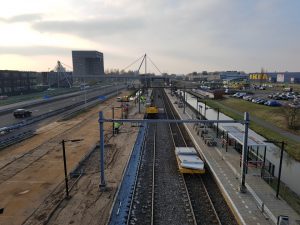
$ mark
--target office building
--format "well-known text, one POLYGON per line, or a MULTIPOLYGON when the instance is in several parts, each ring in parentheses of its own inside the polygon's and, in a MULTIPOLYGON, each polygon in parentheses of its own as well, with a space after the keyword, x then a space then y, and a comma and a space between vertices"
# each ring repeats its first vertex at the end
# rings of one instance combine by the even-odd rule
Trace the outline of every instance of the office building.
POLYGON ((103 53, 96 51, 72 51, 73 69, 73 76, 82 77, 82 78, 96 76, 100 75, 98 76, 104 75, 104 68, 103 53))
POLYGON ((36 72, 26 71, 3 70, 0 70, 0 95, 15 95, 29 93, 33 91, 36 87, 37 81, 36 72))

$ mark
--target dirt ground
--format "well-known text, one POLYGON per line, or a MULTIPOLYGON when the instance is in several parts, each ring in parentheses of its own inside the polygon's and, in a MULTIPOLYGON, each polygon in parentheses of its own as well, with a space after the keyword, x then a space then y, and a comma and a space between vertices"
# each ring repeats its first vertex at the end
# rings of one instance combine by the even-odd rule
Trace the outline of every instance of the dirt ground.
MULTIPOLYGON (((111 118, 111 107, 121 105, 113 98, 83 114, 66 121, 52 123, 38 130, 35 136, 0 152, 0 208, 4 208, 4 213, 0 215, 0 225, 36 224, 106 224, 116 191, 122 176, 122 174, 136 138, 138 128, 125 124, 121 127, 121 133, 109 139, 106 149, 106 173, 107 190, 102 193, 99 189, 100 176, 99 171, 99 155, 95 153, 87 166, 87 173, 81 177, 70 192, 72 198, 64 201, 64 184, 63 165, 61 139, 84 139, 83 141, 74 143, 66 143, 67 160, 68 172, 75 167, 85 154, 94 148, 99 140, 98 112, 102 110, 106 118, 111 118)), ((112 125, 107 123, 104 127, 106 139, 111 136, 112 125)), ((143 116, 137 113, 136 107, 130 107, 130 118, 143 116)), ((115 110, 115 117, 120 117, 120 110, 115 110)))

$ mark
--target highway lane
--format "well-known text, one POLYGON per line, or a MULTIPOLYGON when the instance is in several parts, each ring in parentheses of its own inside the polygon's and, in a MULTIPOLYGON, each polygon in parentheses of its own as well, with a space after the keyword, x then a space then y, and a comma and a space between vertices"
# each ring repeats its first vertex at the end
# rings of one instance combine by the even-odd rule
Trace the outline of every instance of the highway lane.
MULTIPOLYGON (((94 90, 93 89, 84 91, 82 91, 80 95, 70 96, 66 98, 59 100, 53 101, 39 105, 38 105, 31 107, 27 107, 25 108, 31 111, 32 111, 32 117, 35 117, 58 109, 63 108, 72 104, 85 101, 85 99, 89 99, 94 97, 103 95, 107 92, 112 90, 116 90, 120 88, 120 85, 119 87, 115 86, 113 87, 109 86, 94 90)), ((0 115, 0 127, 6 127, 16 123, 23 122, 21 121, 26 120, 26 118, 22 119, 18 118, 18 119, 14 118, 12 112, 9 112, 2 115, 0 115)))

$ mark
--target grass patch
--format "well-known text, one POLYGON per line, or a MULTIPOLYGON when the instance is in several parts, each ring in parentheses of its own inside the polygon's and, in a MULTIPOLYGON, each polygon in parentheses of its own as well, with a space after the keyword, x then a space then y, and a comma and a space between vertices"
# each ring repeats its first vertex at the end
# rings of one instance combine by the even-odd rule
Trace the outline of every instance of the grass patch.
POLYGON ((280 128, 289 132, 296 133, 294 134, 300 135, 300 130, 293 130, 288 128, 287 125, 287 120, 285 114, 285 113, 282 107, 273 107, 257 104, 247 101, 239 99, 229 98, 219 101, 219 102, 224 105, 241 112, 248 112, 252 115, 256 117, 264 120, 270 123, 275 125, 280 128))
MULTIPOLYGON (((282 136, 282 135, 270 129, 263 127, 259 124, 252 121, 250 121, 250 128, 254 131, 267 139, 272 140, 283 140, 288 144, 286 145, 285 146, 285 150, 289 155, 295 159, 295 160, 300 161, 300 143, 282 136)), ((219 108, 221 112, 235 120, 242 120, 243 116, 224 106, 223 103, 225 101, 206 100, 207 105, 213 108, 219 108)), ((240 109, 236 109, 238 108, 240 104, 238 104, 234 106, 232 105, 228 106, 240 113, 241 113, 240 109)), ((245 110, 252 114, 256 110, 254 108, 245 110)), ((280 108, 274 108, 268 107, 274 110, 276 113, 276 110, 280 110, 280 108)), ((256 105, 254 106, 258 106, 265 107, 261 105, 256 105)), ((245 103, 251 104, 252 103, 244 101, 246 102, 245 103)), ((241 107, 241 108, 245 107, 245 104, 241 107)), ((259 112, 255 114, 259 115, 259 112)), ((268 122, 273 123, 275 122, 272 122, 268 121, 268 122)), ((256 111, 260 111, 259 109, 256 111)))

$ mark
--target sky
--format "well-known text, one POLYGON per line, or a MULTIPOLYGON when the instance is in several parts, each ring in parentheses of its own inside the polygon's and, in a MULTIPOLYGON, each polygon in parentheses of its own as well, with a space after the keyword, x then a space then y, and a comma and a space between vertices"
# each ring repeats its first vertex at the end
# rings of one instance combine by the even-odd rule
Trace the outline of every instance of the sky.
MULTIPOLYGON (((300 0, 294 0, 137 0, 25 0, 10 0, 1 2, 0 15, 0 69, 42 71, 47 71, 54 68, 58 59, 67 66, 67 70, 72 70, 71 50, 96 50, 104 53, 104 69, 122 69, 146 53, 157 66, 161 72, 183 74, 192 72, 234 70, 249 72, 260 71, 262 67, 267 71, 300 71, 300 12, 300 0)), ((148 72, 158 72, 155 67, 148 63, 148 72)), ((128 69, 137 70, 139 65, 135 64, 128 69)))

